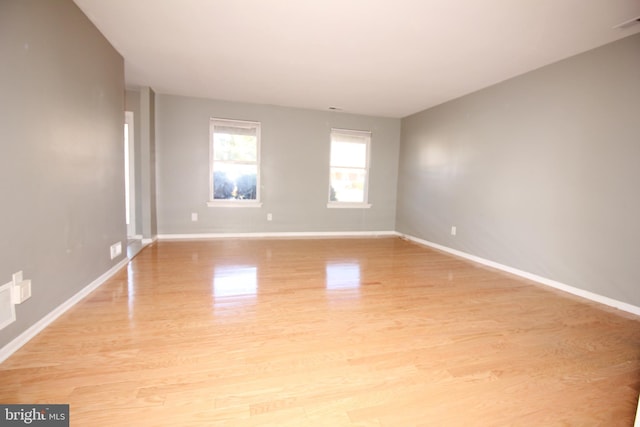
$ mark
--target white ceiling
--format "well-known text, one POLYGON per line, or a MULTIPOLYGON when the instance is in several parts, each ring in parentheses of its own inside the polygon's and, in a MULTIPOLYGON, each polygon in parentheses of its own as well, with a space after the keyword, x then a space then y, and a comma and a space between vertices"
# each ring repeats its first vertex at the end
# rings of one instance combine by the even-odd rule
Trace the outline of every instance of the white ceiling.
POLYGON ((640 31, 640 23, 620 30, 612 26, 640 15, 640 0, 242 0, 74 0, 125 59, 125 77, 128 86, 149 86, 160 93, 325 110, 334 105, 346 112, 389 117, 403 117, 545 65, 640 31))

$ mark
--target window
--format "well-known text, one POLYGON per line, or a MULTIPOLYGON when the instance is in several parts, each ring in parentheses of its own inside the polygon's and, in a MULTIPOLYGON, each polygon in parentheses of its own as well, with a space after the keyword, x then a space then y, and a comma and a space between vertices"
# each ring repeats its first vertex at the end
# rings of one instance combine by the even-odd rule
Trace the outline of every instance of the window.
POLYGON ((210 197, 209 206, 260 206, 260 162, 260 123, 234 120, 211 119, 210 174, 210 197))
POLYGON ((327 206, 331 208, 351 207, 366 208, 372 206, 367 203, 368 195, 368 181, 369 159, 371 132, 336 129, 332 129, 331 134, 330 175, 329 202, 327 206))

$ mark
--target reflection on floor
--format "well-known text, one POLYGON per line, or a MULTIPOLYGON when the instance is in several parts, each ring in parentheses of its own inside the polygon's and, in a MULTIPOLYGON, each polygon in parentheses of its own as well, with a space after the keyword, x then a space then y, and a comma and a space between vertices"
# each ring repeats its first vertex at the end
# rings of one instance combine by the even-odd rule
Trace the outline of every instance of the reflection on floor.
POLYGON ((142 239, 140 238, 128 238, 127 243, 127 256, 130 260, 131 259, 137 255, 142 249, 144 246, 142 243, 142 239))

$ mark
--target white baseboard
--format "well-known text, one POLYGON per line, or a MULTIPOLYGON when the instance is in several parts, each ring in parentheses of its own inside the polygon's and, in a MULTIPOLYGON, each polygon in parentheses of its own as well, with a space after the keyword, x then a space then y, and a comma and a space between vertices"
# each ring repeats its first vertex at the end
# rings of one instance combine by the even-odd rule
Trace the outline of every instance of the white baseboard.
POLYGON ((158 236, 154 236, 153 238, 142 238, 141 242, 143 246, 146 246, 158 240, 158 236))
POLYGON ((636 306, 604 296, 578 288, 550 279, 492 261, 454 249, 428 241, 409 235, 398 233, 396 234, 400 236, 414 242, 460 257, 500 270, 534 281, 538 283, 558 289, 584 298, 593 301, 625 311, 636 315, 640 315, 640 307, 636 306))
POLYGON ((101 285, 122 268, 128 264, 130 259, 126 258, 121 261, 81 290, 50 312, 48 314, 0 349, 0 364, 14 353, 68 310, 90 293, 101 285))
POLYGON ((160 240, 178 240, 201 239, 247 238, 297 238, 301 237, 306 238, 354 237, 372 237, 395 236, 399 235, 394 231, 365 231, 351 232, 345 231, 343 232, 269 232, 247 233, 205 233, 183 234, 160 234, 156 237, 160 240))

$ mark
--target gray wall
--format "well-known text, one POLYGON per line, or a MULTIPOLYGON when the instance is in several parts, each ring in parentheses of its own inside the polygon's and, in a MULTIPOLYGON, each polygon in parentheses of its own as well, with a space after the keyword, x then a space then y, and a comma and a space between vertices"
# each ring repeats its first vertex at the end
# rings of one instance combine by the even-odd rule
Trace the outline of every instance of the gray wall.
POLYGON ((640 71, 640 34, 568 59, 403 119, 396 230, 640 307, 640 71), (457 237, 450 236, 451 225, 457 226, 457 237))
POLYGON ((395 225, 396 186, 400 128, 400 120, 260 105, 238 103, 165 95, 157 95, 157 144, 158 234, 186 233, 343 231, 380 231, 393 230, 395 225), (209 121, 211 117, 261 121, 261 196, 263 204, 262 208, 207 208, 209 185, 209 121), (329 169, 330 131, 332 127, 372 131, 369 202, 373 205, 370 209, 327 209, 329 169), (199 222, 191 222, 191 212, 199 213, 199 222), (273 213, 273 221, 267 222, 267 213, 273 213))
POLYGON ((126 243, 123 139, 124 73, 123 60, 71 0, 3 0, 0 5, 0 194, 3 203, 0 212, 0 283, 10 282, 12 273, 22 269, 26 279, 32 279, 32 298, 17 306, 17 321, 0 331, 0 346, 4 345, 124 258, 110 259, 109 245, 119 241, 126 243))
POLYGON ((151 88, 146 87, 141 89, 141 118, 143 124, 141 132, 141 147, 142 157, 141 161, 142 209, 142 222, 143 227, 142 231, 143 237, 148 239, 155 238, 158 233, 157 218, 156 147, 156 115, 155 111, 156 107, 155 94, 151 88))

